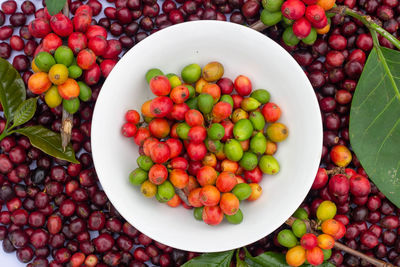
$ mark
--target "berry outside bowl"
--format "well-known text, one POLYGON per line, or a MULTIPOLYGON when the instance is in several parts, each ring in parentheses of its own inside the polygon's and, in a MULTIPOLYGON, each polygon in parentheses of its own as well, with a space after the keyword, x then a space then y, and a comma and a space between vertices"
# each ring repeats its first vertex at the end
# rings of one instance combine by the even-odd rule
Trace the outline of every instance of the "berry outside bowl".
POLYGON ((125 219, 140 231, 155 240, 178 249, 200 252, 213 252, 229 250, 250 244, 273 232, 289 218, 305 198, 313 182, 320 162, 323 131, 319 106, 313 89, 302 69, 288 53, 272 40, 260 33, 247 27, 231 23, 214 21, 198 21, 185 23, 169 27, 146 38, 125 54, 112 71, 103 86, 95 107, 92 125, 92 147, 95 166, 100 181, 111 202, 125 219), (179 74, 183 67, 195 62, 202 66, 211 61, 219 61, 224 65, 225 71, 224 77, 234 78, 241 74, 248 76, 253 84, 253 90, 259 88, 267 89, 271 94, 271 101, 281 106, 282 114, 280 121, 289 127, 289 138, 278 145, 278 151, 275 155, 280 163, 280 172, 273 176, 265 175, 261 183, 263 194, 257 201, 240 203, 245 218, 240 225, 233 225, 224 220, 219 226, 210 226, 193 218, 193 211, 182 207, 172 208, 153 199, 143 197, 139 188, 130 184, 128 178, 130 172, 137 167, 138 148, 131 138, 122 137, 121 130, 125 112, 130 109, 140 110, 141 104, 147 100, 154 98, 145 79, 145 74, 149 68, 159 68, 165 73, 173 72, 179 74))

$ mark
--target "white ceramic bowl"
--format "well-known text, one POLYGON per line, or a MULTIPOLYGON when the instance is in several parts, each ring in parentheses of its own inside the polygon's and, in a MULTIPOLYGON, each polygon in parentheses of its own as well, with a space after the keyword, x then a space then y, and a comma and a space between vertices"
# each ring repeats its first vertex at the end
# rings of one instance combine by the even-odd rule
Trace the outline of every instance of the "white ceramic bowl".
POLYGON ((139 230, 153 239, 170 246, 184 250, 200 252, 210 252, 223 251, 240 247, 256 241, 277 229, 300 205, 312 185, 320 160, 322 144, 322 125, 319 107, 312 87, 302 69, 288 53, 271 39, 252 29, 232 23, 212 21, 198 21, 171 26, 150 36, 132 48, 117 64, 105 82, 96 103, 92 124, 92 144, 94 163, 101 183, 110 200, 124 218, 139 230), (233 79, 240 74, 248 76, 253 84, 253 89, 262 88, 267 89, 271 94, 271 100, 281 106, 282 116, 280 120, 289 127, 289 138, 278 145, 276 157, 280 163, 280 172, 274 176, 265 175, 261 183, 263 193, 261 198, 252 203, 240 203, 245 218, 241 224, 233 225, 225 222, 213 227, 194 219, 192 212, 182 207, 173 208, 142 196, 138 187, 132 186, 128 180, 129 173, 137 167, 138 148, 131 139, 122 136, 120 130, 124 120, 124 114, 129 109, 139 110, 143 102, 154 97, 147 84, 144 77, 147 70, 156 67, 167 73, 179 73, 184 66, 191 63, 198 63, 202 66, 211 61, 219 61, 226 67, 224 76, 233 79))

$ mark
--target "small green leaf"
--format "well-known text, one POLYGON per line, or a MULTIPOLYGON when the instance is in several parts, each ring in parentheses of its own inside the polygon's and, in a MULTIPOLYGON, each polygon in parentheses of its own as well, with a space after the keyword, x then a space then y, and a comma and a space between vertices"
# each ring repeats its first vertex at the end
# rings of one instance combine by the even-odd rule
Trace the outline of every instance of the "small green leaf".
POLYGON ((231 262, 234 251, 235 250, 229 250, 231 251, 212 253, 207 253, 199 256, 185 263, 182 267, 229 267, 231 262))
POLYGON ((0 102, 3 108, 4 114, 9 123, 14 118, 14 114, 19 106, 26 98, 26 91, 24 83, 20 75, 6 59, 0 58, 0 102))
POLYGON ((266 252, 256 257, 252 257, 250 253, 246 250, 246 255, 245 262, 249 265, 253 267, 266 267, 264 266, 273 267, 290 267, 286 262, 285 255, 279 253, 271 252, 266 252))
POLYGON ((363 72, 360 78, 353 98, 350 116, 350 139, 352 147, 366 172, 370 178, 384 195, 398 207, 400 207, 400 97, 400 52, 393 50, 380 47, 372 50, 365 65, 363 72))
POLYGON ((46 5, 49 13, 50 15, 54 15, 60 12, 64 6, 66 2, 66 0, 45 0, 46 5))
POLYGON ((23 124, 27 122, 34 116, 37 106, 37 98, 31 98, 22 102, 19 106, 14 115, 13 123, 13 127, 15 127, 23 124))
POLYGON ((42 126, 29 126, 12 131, 21 134, 27 136, 33 146, 41 150, 45 153, 51 156, 74 163, 80 163, 76 160, 74 151, 69 144, 64 152, 61 145, 60 134, 54 132, 42 126))

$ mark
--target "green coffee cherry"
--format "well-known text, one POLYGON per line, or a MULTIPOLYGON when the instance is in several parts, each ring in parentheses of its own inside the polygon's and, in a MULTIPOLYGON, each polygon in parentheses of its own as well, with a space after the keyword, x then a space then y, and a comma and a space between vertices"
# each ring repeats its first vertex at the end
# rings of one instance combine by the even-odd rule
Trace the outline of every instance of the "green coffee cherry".
POLYGON ((283 230, 278 233, 277 239, 279 243, 280 244, 285 247, 290 248, 291 248, 297 245, 297 239, 291 230, 287 229, 283 230))
POLYGON ((131 172, 129 176, 129 179, 130 183, 137 186, 142 184, 143 182, 147 180, 148 176, 147 172, 140 168, 137 168, 131 172))

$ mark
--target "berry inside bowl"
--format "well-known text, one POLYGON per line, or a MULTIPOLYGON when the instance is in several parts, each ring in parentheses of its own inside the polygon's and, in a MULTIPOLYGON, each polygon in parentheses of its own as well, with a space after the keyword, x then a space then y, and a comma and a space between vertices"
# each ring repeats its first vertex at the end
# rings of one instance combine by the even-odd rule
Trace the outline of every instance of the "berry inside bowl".
POLYGON ((288 53, 271 39, 249 28, 232 23, 213 21, 199 21, 179 24, 169 27, 146 38, 127 52, 114 68, 105 82, 96 103, 92 124, 92 146, 94 162, 99 179, 109 199, 125 219, 140 231, 157 241, 179 249, 200 252, 212 252, 229 250, 250 244, 271 233, 289 218, 306 196, 314 180, 320 160, 322 144, 322 125, 319 107, 312 87, 302 69, 288 53), (173 72, 179 74, 184 66, 195 62, 202 66, 212 61, 217 61, 223 64, 225 71, 224 76, 233 79, 239 75, 246 75, 252 81, 253 89, 264 88, 270 92, 272 101, 280 106, 282 115, 279 121, 288 126, 290 136, 283 142, 278 144, 279 148, 275 156, 280 164, 280 172, 275 175, 265 175, 260 183, 263 189, 261 197, 256 201, 251 202, 243 201, 240 206, 244 216, 243 223, 236 225, 230 224, 225 220, 217 226, 210 226, 193 218, 193 211, 182 207, 174 208, 158 202, 155 198, 149 199, 142 196, 139 187, 131 185, 128 178, 131 171, 137 167, 138 148, 131 138, 124 137, 121 133, 125 112, 130 109, 140 110, 142 103, 154 97, 144 77, 148 69, 159 68, 165 73, 173 72))

